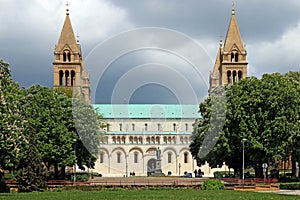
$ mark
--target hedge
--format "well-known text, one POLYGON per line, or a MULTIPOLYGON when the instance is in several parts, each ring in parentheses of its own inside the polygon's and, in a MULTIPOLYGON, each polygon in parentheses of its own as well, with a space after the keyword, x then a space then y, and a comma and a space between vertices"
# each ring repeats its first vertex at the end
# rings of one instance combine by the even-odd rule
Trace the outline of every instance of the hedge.
POLYGON ((280 183, 280 189, 295 190, 300 190, 300 182, 294 182, 290 183, 280 183))

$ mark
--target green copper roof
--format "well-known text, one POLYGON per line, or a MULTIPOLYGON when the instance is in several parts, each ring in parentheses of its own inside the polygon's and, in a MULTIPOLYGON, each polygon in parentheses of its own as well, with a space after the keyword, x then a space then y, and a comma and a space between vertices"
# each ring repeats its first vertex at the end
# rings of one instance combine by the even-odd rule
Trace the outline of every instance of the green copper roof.
POLYGON ((123 119, 127 118, 136 119, 151 119, 155 118, 162 119, 160 118, 177 119, 183 118, 190 119, 200 118, 200 114, 198 113, 199 107, 198 105, 191 105, 169 104, 93 104, 92 106, 98 110, 99 114, 101 114, 104 118, 108 119, 119 118, 117 119, 123 118, 123 119))

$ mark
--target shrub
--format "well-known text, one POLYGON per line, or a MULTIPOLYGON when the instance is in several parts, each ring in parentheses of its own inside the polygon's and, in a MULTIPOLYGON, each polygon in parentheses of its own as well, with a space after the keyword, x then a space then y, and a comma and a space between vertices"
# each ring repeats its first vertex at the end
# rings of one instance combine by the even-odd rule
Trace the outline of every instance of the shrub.
POLYGON ((225 189, 225 185, 219 180, 207 179, 209 180, 205 180, 201 186, 201 189, 204 190, 223 190, 225 189))
POLYGON ((214 178, 227 178, 232 176, 233 175, 228 173, 230 172, 226 171, 217 171, 215 172, 214 173, 214 178))
POLYGON ((295 190, 300 190, 300 182, 294 182, 292 183, 281 183, 280 185, 280 189, 295 190))

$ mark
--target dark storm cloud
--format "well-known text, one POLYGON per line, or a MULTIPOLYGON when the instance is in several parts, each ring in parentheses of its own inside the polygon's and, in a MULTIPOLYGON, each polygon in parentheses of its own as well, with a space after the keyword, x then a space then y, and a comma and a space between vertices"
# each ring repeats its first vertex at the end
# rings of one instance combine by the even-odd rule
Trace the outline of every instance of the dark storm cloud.
MULTIPOLYGON (((120 0, 70 0, 70 16, 75 34, 79 33, 84 59, 100 43, 118 33, 139 27, 159 27, 172 29, 183 33, 200 43, 214 61, 218 46, 219 35, 225 37, 231 15, 232 1, 216 0, 207 1, 191 0, 184 1, 180 0, 132 0, 128 1, 120 0)), ((65 16, 65 0, 30 0, 26 1, 10 0, 0 0, 0 57, 11 64, 13 78, 22 86, 27 87, 33 84, 39 84, 51 87, 53 83, 53 52, 58 40, 65 16)), ((262 1, 254 0, 238 0, 235 4, 237 21, 243 40, 247 46, 249 67, 249 75, 260 77, 263 73, 283 72, 299 70, 300 18, 300 2, 296 0, 278 1, 266 0, 262 1)), ((184 48, 184 44, 170 42, 169 46, 178 45, 178 48, 184 48)), ((152 58, 147 57, 140 64, 150 62, 152 58)), ((209 69, 204 74, 207 85, 209 69)), ((120 75, 117 67, 111 74, 120 75)), ((152 91, 154 87, 143 87, 148 91, 152 91)), ((134 95, 142 97, 140 88, 139 93, 134 95)), ((127 62, 123 65, 130 65, 130 58, 127 62)), ((106 85, 114 84, 107 80, 106 85)), ((103 91, 109 92, 107 87, 103 91)))

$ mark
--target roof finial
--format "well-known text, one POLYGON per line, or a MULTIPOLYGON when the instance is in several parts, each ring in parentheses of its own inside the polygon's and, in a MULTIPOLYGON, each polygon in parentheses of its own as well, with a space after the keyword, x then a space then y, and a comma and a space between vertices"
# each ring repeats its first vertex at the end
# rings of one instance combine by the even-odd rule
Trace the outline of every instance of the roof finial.
POLYGON ((77 32, 77 37, 76 35, 77 39, 77 44, 79 44, 79 40, 80 36, 77 32))
POLYGON ((235 6, 234 8, 235 5, 234 0, 232 2, 232 15, 235 15, 235 6))
POLYGON ((220 40, 219 43, 221 47, 223 45, 222 36, 221 34, 220 36, 220 40))
POLYGON ((66 15, 69 15, 69 7, 70 5, 68 1, 67 2, 65 5, 66 5, 66 15))

